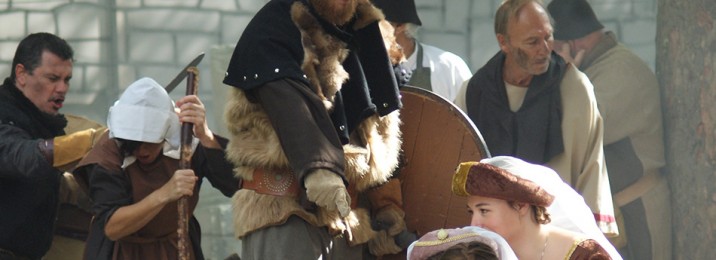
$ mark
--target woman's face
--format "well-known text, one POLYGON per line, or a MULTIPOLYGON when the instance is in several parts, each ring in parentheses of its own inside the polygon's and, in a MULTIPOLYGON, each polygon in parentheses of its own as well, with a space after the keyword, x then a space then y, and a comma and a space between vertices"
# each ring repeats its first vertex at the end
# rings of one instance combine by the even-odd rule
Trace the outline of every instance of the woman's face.
POLYGON ((471 226, 478 226, 492 231, 500 235, 509 241, 509 237, 513 236, 519 228, 520 220, 520 211, 512 207, 504 200, 486 197, 470 195, 467 200, 468 212, 471 216, 471 226))
POLYGON ((163 147, 163 143, 152 143, 142 142, 139 147, 136 148, 132 153, 140 164, 149 164, 155 161, 161 153, 163 147))

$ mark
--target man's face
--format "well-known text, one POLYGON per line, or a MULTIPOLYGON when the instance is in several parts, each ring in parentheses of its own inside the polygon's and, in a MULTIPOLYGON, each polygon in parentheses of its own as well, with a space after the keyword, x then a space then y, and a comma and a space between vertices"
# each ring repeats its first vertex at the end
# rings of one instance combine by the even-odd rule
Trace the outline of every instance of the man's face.
POLYGON ((16 85, 21 92, 41 111, 53 115, 58 114, 59 110, 62 106, 69 88, 69 82, 72 76, 72 71, 73 65, 71 60, 63 60, 56 55, 48 51, 43 51, 41 59, 40 65, 31 72, 26 69, 23 64, 18 64, 15 69, 16 71, 16 85))
POLYGON ((524 71, 532 75, 539 75, 547 71, 549 64, 553 47, 552 27, 545 11, 535 3, 530 3, 523 7, 517 16, 512 18, 508 24, 507 35, 499 39, 501 48, 506 55, 507 59, 511 59, 524 71))
POLYGON ((357 5, 357 0, 312 0, 311 2, 314 7, 319 14, 325 19, 330 22, 336 25, 343 25, 351 19, 355 13, 357 5))

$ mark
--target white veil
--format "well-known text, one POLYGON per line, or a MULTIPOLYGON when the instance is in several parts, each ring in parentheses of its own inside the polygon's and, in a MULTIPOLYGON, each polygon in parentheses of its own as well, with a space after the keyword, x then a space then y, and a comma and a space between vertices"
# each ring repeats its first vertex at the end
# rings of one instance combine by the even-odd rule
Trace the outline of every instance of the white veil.
POLYGON ((550 225, 563 228, 572 231, 584 234, 588 237, 597 241, 609 254, 614 260, 621 260, 622 258, 614 247, 607 239, 597 226, 591 211, 584 201, 583 197, 561 179, 557 173, 548 167, 528 163, 517 158, 506 156, 498 156, 481 160, 480 162, 490 164, 506 170, 520 177, 531 181, 539 185, 546 191, 555 197, 554 202, 546 209, 551 217, 550 225))
POLYGON ((476 234, 472 237, 465 237, 458 240, 446 239, 446 242, 436 243, 440 241, 426 241, 426 238, 439 231, 434 231, 430 232, 411 244, 407 250, 407 260, 422 260, 434 254, 446 249, 445 246, 439 246, 439 244, 446 244, 453 245, 458 243, 474 241, 480 241, 486 243, 494 249, 499 259, 504 260, 518 260, 518 259, 506 240, 496 233, 479 227, 471 226, 453 229, 446 229, 447 233, 456 230, 461 230, 476 234), (413 252, 416 247, 421 247, 420 242, 430 244, 428 245, 422 245, 423 249, 417 249, 424 251, 415 255, 413 252))

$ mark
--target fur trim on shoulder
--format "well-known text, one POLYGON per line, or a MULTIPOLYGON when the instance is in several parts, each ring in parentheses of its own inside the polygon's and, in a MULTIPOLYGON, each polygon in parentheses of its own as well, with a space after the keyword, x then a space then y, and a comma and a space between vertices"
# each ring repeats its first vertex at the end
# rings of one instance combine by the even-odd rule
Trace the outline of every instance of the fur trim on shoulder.
POLYGON ((297 2, 292 5, 291 14, 293 20, 300 30, 302 37, 302 43, 304 50, 304 57, 302 68, 314 88, 314 91, 324 103, 327 109, 331 111, 335 95, 340 89, 343 83, 348 80, 349 75, 343 68, 342 63, 346 58, 349 53, 345 43, 330 36, 325 32, 319 23, 304 4, 297 2))

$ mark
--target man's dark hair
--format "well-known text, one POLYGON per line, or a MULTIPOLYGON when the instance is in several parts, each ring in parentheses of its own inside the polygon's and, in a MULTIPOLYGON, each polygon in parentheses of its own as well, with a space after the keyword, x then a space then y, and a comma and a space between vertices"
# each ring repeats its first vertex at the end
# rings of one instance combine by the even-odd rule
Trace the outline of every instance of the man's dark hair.
POLYGON ((74 60, 73 56, 74 54, 73 50, 65 40, 53 34, 44 32, 30 34, 19 43, 12 63, 10 79, 14 81, 16 77, 15 72, 16 64, 22 64, 29 73, 32 74, 35 68, 41 65, 43 51, 47 50, 64 60, 74 60))

